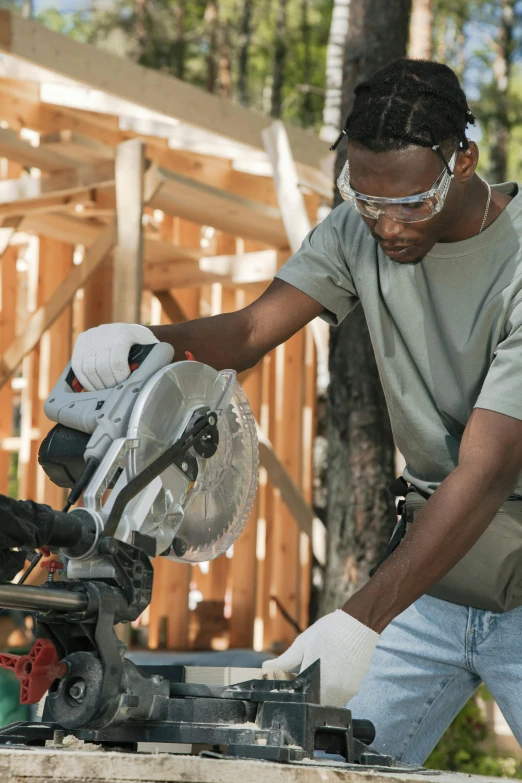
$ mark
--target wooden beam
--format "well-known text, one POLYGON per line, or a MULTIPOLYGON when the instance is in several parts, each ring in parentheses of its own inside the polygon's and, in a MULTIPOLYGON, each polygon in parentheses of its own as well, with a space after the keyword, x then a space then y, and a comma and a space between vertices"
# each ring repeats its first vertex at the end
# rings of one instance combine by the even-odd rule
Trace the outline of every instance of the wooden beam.
POLYGON ((26 201, 17 201, 10 203, 0 204, 0 220, 2 227, 6 227, 6 219, 15 218, 21 221, 26 214, 42 214, 65 211, 74 211, 77 204, 84 204, 90 201, 92 192, 89 190, 84 190, 71 195, 55 196, 43 197, 26 201))
POLYGON ((114 220, 103 229, 92 246, 87 250, 83 262, 79 265, 74 267, 62 284, 44 305, 38 308, 29 319, 27 326, 23 333, 13 340, 0 359, 0 388, 8 380, 24 358, 38 343, 42 335, 55 321, 71 301, 76 292, 86 281, 111 250, 116 240, 116 228, 114 220))
MULTIPOLYGON (((282 121, 276 120, 262 132, 264 144, 273 166, 275 187, 282 220, 292 253, 296 253, 312 227, 308 216, 304 199, 299 184, 299 176, 286 129, 282 121)), ((328 359, 329 347, 329 327, 322 319, 317 318, 310 324, 317 350, 318 376, 321 387, 327 388, 329 380, 328 359)))
POLYGON ((76 161, 78 166, 92 165, 104 161, 114 161, 114 148, 88 136, 77 133, 69 129, 63 129, 55 132, 41 135, 39 148, 44 152, 51 151, 72 161, 76 161))
POLYGON ((113 322, 140 323, 141 296, 143 277, 143 219, 145 163, 145 146, 138 138, 122 143, 117 150, 115 168, 116 190, 117 226, 118 241, 114 252, 113 267, 113 322))
MULTIPOLYGON (((119 97, 159 113, 208 130, 262 150, 261 131, 271 123, 270 118, 218 97, 166 74, 148 69, 106 51, 53 32, 35 22, 8 11, 0 11, 0 50, 91 87, 119 97)), ((328 154, 328 145, 312 133, 298 128, 289 128, 288 132, 295 160, 317 169, 320 160, 328 154)))
POLYGON ((238 288, 249 288, 266 287, 267 283, 271 282, 277 270, 279 255, 277 251, 269 250, 237 255, 211 256, 201 258, 197 261, 176 261, 172 263, 146 263, 144 275, 144 287, 153 291, 162 290, 178 287, 187 287, 218 282, 238 288))
POLYGON ((284 466, 276 455, 272 445, 262 429, 258 426, 257 431, 259 443, 260 465, 266 469, 269 479, 280 492, 283 500, 289 509, 301 529, 311 540, 313 553, 320 564, 324 565, 326 549, 326 530, 322 522, 318 519, 284 466))
POLYGON ((178 173, 161 168, 165 181, 159 192, 150 202, 151 207, 160 209, 170 215, 174 215, 204 225, 209 225, 230 234, 259 240, 275 247, 287 247, 287 238, 278 209, 195 180, 178 173))
MULTIPOLYGON (((54 172, 69 168, 71 167, 71 161, 52 151, 46 152, 39 147, 35 147, 20 138, 15 131, 8 129, 0 128, 0 157, 5 157, 17 162, 28 168, 38 168, 45 171, 54 172)), ((0 119, 2 116, 2 111, 0 107, 0 119)), ((2 12, 0 10, 0 21, 2 12)))
POLYGON ((174 324, 184 322, 189 320, 188 315, 175 296, 168 290, 160 290, 153 293, 159 301, 164 313, 170 322, 174 324))
POLYGON ((37 234, 74 244, 81 244, 87 247, 95 243, 103 230, 105 224, 94 221, 89 221, 58 213, 42 214, 29 213, 23 219, 20 225, 20 231, 31 231, 37 234))
POLYGON ((11 214, 17 208, 18 214, 31 209, 31 202, 35 202, 37 208, 39 199, 58 199, 91 189, 98 189, 113 186, 115 181, 114 163, 110 162, 102 162, 94 165, 65 170, 43 177, 24 176, 17 179, 0 181, 0 205, 9 205, 11 214))
MULTIPOLYGON (((12 247, 7 249, 0 265, 0 355, 11 344, 16 332, 17 295, 18 289, 16 265, 18 249, 12 247)), ((9 383, 0 390, 0 438, 3 444, 12 440, 13 426, 13 391, 9 383)), ((0 455, 0 494, 9 495, 9 476, 10 454, 4 451, 0 455)))

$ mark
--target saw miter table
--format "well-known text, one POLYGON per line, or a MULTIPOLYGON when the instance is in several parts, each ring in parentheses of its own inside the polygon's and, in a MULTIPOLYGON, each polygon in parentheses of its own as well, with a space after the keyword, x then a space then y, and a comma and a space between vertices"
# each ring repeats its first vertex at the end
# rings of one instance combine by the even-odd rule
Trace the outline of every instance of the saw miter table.
MULTIPOLYGON (((40 587, 6 583, 0 585, 0 607, 29 610, 35 615, 37 640, 28 656, 0 655, 0 666, 14 670, 21 682, 21 702, 37 703, 46 695, 42 722, 15 723, 0 730, 0 744, 18 747, 41 746, 69 735, 110 749, 137 750, 140 743, 172 743, 203 747, 209 755, 305 764, 362 765, 398 770, 392 758, 372 752, 373 726, 369 721, 352 719, 350 710, 320 706, 320 661, 291 680, 252 679, 231 685, 210 685, 185 681, 182 667, 136 665, 125 657, 126 647, 116 636, 114 624, 135 621, 150 603, 153 583, 152 558, 160 555, 179 564, 208 561, 224 553, 237 540, 251 512, 257 486, 258 454, 255 420, 234 371, 219 371, 193 360, 173 362, 173 348, 160 342, 151 346, 134 346, 129 357, 132 372, 128 380, 114 388, 91 392, 83 391, 68 365, 45 404, 46 415, 57 423, 40 446, 39 462, 53 482, 71 490, 65 510, 46 514, 46 543, 57 559, 48 562, 49 580, 40 587), (61 570, 61 581, 54 581, 54 570, 61 570), (82 498, 83 505, 70 510, 82 498)), ((32 569, 41 556, 33 551, 32 569)))

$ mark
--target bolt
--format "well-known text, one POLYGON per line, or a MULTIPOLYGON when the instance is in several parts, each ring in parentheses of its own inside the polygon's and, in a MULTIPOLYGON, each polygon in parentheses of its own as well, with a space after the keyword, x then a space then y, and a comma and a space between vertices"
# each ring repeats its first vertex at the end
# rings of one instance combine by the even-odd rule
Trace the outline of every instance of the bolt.
POLYGON ((119 548, 119 544, 117 540, 109 537, 106 537, 101 539, 99 546, 99 550, 101 554, 114 555, 118 552, 119 548))
POLYGON ((184 461, 181 466, 183 472, 187 472, 189 467, 188 463, 185 461, 184 461))
POLYGON ((70 686, 69 691, 69 696, 74 700, 78 702, 82 701, 85 695, 86 691, 86 683, 81 680, 70 686))

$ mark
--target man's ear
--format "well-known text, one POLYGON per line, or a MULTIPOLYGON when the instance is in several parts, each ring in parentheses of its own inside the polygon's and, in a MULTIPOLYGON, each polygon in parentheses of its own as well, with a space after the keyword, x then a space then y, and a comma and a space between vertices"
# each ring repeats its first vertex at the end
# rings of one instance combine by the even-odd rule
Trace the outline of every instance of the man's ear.
POLYGON ((468 150, 461 150, 457 158, 456 166, 459 182, 466 183, 471 179, 475 172, 479 158, 479 150, 477 144, 470 140, 468 150))

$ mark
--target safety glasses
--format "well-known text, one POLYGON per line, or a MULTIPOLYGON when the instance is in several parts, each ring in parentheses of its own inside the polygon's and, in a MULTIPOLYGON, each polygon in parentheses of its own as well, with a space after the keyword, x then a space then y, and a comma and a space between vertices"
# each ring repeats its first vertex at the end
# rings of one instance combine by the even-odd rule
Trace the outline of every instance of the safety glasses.
POLYGON ((349 180, 349 164, 346 162, 337 181, 338 188, 343 199, 347 201, 363 216, 373 219, 378 219, 379 215, 383 214, 394 221, 402 223, 409 223, 427 220, 442 210, 452 180, 457 154, 457 150, 452 156, 447 167, 444 168, 430 190, 420 194, 401 198, 387 198, 364 195, 352 189, 349 180))

